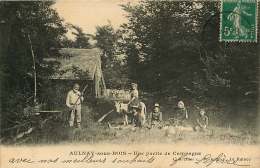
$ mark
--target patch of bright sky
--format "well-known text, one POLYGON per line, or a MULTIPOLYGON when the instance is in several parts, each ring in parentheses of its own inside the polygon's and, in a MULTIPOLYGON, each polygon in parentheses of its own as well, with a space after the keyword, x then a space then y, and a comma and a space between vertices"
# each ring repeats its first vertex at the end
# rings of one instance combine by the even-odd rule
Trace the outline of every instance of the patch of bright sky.
MULTIPOLYGON (((133 2, 133 0, 57 0, 55 5, 53 7, 65 21, 66 23, 70 23, 78 26, 82 28, 85 33, 91 34, 95 34, 96 30, 96 26, 100 26, 108 24, 110 21, 111 25, 115 28, 118 28, 121 24, 127 22, 127 20, 125 16, 126 14, 119 5, 121 4, 125 4, 129 2, 133 2)), ((72 35, 67 35, 70 36, 72 35)))

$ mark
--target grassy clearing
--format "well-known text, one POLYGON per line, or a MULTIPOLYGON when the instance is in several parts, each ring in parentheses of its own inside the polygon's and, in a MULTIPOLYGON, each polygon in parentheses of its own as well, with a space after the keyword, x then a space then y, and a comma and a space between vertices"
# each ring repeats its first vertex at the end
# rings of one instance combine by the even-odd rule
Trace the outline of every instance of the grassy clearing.
POLYGON ((248 144, 257 144, 257 136, 245 134, 241 131, 237 131, 230 129, 228 130, 224 128, 216 127, 212 128, 213 132, 209 134, 201 132, 188 132, 182 131, 171 133, 167 133, 167 130, 161 129, 157 129, 135 128, 131 126, 127 127, 122 127, 122 129, 110 129, 104 125, 100 125, 94 124, 90 127, 83 127, 81 130, 76 128, 72 129, 68 128, 57 127, 53 128, 53 131, 44 130, 40 132, 35 132, 30 135, 30 140, 25 142, 27 144, 46 144, 69 143, 103 143, 126 144, 151 143, 172 143, 183 142, 191 144, 195 143, 212 144, 241 144, 239 145, 248 144))
POLYGON ((99 143, 129 144, 148 143, 172 143, 183 142, 191 144, 195 143, 212 144, 246 144, 254 144, 258 143, 256 135, 247 134, 242 131, 218 127, 211 127, 212 133, 196 132, 192 132, 178 131, 170 132, 166 129, 159 129, 135 128, 131 126, 126 127, 122 126, 121 129, 112 129, 108 128, 107 124, 98 124, 94 123, 89 125, 84 125, 82 129, 72 128, 66 128, 59 126, 57 122, 56 125, 52 125, 49 129, 45 129, 40 131, 36 131, 30 135, 30 139, 22 144, 47 144, 70 143, 91 143, 89 144, 99 143))
MULTIPOLYGON (((131 144, 146 143, 174 143, 183 142, 191 144, 197 143, 210 144, 250 144, 255 144, 259 142, 259 136, 253 131, 249 131, 248 129, 227 127, 211 124, 207 133, 201 132, 174 130, 172 131, 173 128, 163 129, 159 129, 155 128, 151 129, 145 128, 135 128, 132 126, 122 126, 122 117, 117 114, 113 114, 101 123, 94 122, 97 120, 96 111, 88 106, 82 106, 82 129, 72 128, 67 127, 64 123, 66 116, 66 110, 64 110, 62 120, 49 120, 44 127, 36 129, 35 131, 16 142, 8 142, 8 144, 52 144, 75 143, 88 143, 92 144, 97 143, 131 144), (108 119, 113 126, 120 126, 116 129, 112 129, 107 126, 108 119)), ((164 120, 168 119, 166 114, 170 112, 170 106, 165 106, 164 110, 165 110, 164 120)), ((188 124, 192 125, 192 120, 190 120, 188 124)), ((102 109, 105 111, 108 109, 102 109)))

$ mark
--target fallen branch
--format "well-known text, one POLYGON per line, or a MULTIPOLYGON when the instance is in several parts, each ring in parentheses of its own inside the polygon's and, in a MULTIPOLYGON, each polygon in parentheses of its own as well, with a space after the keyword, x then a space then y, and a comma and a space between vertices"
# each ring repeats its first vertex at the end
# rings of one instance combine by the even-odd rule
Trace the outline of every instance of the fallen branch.
POLYGON ((26 125, 30 123, 31 122, 28 122, 21 124, 13 126, 14 127, 7 128, 0 131, 3 132, 11 130, 18 128, 19 128, 26 125))
POLYGON ((108 127, 111 129, 121 129, 121 127, 117 126, 112 126, 108 121, 108 127))
POLYGON ((108 115, 114 111, 113 109, 111 110, 102 116, 98 121, 98 122, 102 122, 108 115))
POLYGON ((15 142, 18 138, 19 139, 25 136, 26 135, 30 134, 35 128, 36 127, 31 127, 27 130, 17 134, 13 139, 15 142))

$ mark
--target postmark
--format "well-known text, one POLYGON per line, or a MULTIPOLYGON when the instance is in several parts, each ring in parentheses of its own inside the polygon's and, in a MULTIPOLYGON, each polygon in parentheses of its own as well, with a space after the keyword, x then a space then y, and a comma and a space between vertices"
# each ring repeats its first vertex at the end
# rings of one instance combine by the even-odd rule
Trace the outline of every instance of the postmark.
POLYGON ((229 42, 257 42, 257 0, 221 0, 221 4, 220 25, 220 41, 229 42))

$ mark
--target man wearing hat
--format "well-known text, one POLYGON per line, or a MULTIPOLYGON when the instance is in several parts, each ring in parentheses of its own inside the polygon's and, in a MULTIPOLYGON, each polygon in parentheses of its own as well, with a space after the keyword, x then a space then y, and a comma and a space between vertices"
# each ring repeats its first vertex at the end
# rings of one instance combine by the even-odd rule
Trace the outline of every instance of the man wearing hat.
POLYGON ((150 113, 150 118, 149 116, 150 120, 150 123, 151 127, 155 127, 159 128, 161 127, 162 117, 162 112, 160 111, 160 107, 158 103, 155 103, 154 106, 153 112, 150 113))
POLYGON ((76 117, 76 119, 77 125, 75 125, 79 128, 81 128, 81 104, 84 99, 79 90, 80 87, 79 84, 75 83, 73 86, 73 89, 68 92, 66 100, 66 106, 69 107, 70 111, 69 122, 69 126, 72 127, 74 126, 74 121, 76 117))

